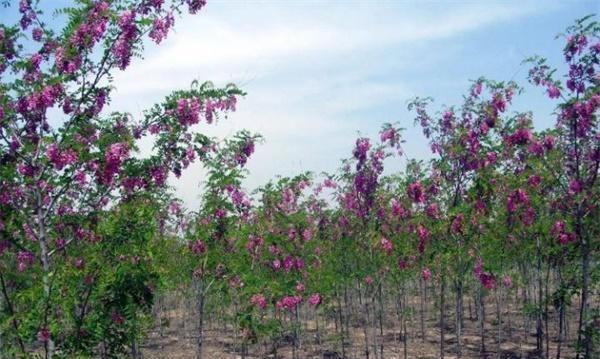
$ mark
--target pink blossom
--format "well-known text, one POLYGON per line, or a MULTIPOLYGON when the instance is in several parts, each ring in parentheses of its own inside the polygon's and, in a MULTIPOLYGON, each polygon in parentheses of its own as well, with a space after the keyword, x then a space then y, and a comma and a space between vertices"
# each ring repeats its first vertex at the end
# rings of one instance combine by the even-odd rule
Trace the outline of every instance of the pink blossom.
POLYGON ((367 156, 367 153, 370 148, 370 142, 368 138, 360 138, 355 141, 357 142, 356 143, 355 148, 353 152, 354 157, 361 163, 365 161, 367 156))
POLYGON ((438 216, 438 206, 436 203, 432 203, 426 208, 426 212, 429 217, 433 219, 436 219, 438 216))
POLYGON ((200 102, 196 99, 178 99, 177 102, 176 112, 176 116, 179 122, 183 126, 188 126, 196 124, 199 122, 199 116, 201 108, 200 102))
POLYGON ((260 294, 256 294, 252 296, 250 301, 253 305, 258 306, 261 310, 265 310, 267 307, 267 301, 264 295, 260 294))
POLYGON ((574 195, 578 194, 579 193, 583 190, 583 186, 581 182, 576 180, 572 180, 569 184, 569 194, 574 195))
POLYGON ((77 258, 75 262, 75 266, 76 268, 81 270, 82 269, 85 267, 85 261, 81 258, 77 258))
POLYGON ((316 293, 310 296, 308 300, 308 303, 313 306, 316 307, 320 305, 322 301, 320 294, 316 293))
POLYGON ((281 306, 286 309, 291 311, 292 310, 296 308, 298 304, 300 304, 302 300, 302 296, 285 296, 281 301, 281 306))
POLYGON ((425 281, 428 281, 431 277, 432 274, 429 268, 425 267, 424 267, 421 272, 422 279, 425 281))
POLYGON ((149 36, 152 40, 158 44, 167 36, 169 30, 172 26, 174 22, 174 18, 172 13, 169 13, 164 19, 158 18, 158 17, 154 19, 152 30, 150 31, 149 36))
POLYGON ((33 40, 39 42, 41 41, 43 36, 43 32, 41 28, 37 27, 32 30, 32 36, 33 40))
POLYGON ((494 275, 487 272, 483 272, 479 277, 482 284, 486 289, 491 290, 495 288, 496 286, 496 279, 494 275))
POLYGON ((50 333, 47 327, 43 327, 39 329, 37 333, 37 337, 38 341, 45 343, 49 341, 50 339, 50 333))
POLYGON ((528 179, 528 184, 533 187, 538 187, 541 183, 541 177, 538 175, 531 175, 528 179))
POLYGON ((560 90, 554 85, 550 85, 547 90, 548 96, 553 99, 560 97, 560 90))
POLYGON ((398 260, 398 267, 400 270, 404 270, 408 268, 409 266, 408 262, 404 259, 400 258, 398 260))
POLYGON ((425 201, 425 196, 421 183, 418 181, 409 185, 407 189, 407 194, 410 199, 414 202, 417 203, 421 203, 425 201))
POLYGON ((19 251, 17 258, 18 265, 17 266, 19 271, 22 272, 24 271, 32 265, 35 261, 35 257, 33 253, 32 252, 24 251, 19 251))
POLYGON ((460 213, 453 220, 451 225, 451 229, 453 233, 459 234, 463 234, 463 228, 464 214, 460 213))
POLYGON ((195 14, 198 12, 206 5, 207 1, 205 0, 185 0, 188 5, 188 9, 190 14, 195 14))
POLYGON ((201 240, 198 240, 194 241, 189 241, 188 246, 192 252, 196 255, 200 256, 206 252, 206 247, 203 241, 201 240))
POLYGON ((305 228, 302 233, 302 238, 304 242, 309 241, 312 237, 312 230, 309 228, 305 228))
POLYGON ((272 261, 271 266, 273 269, 277 271, 277 270, 281 269, 282 265, 281 261, 278 259, 276 259, 272 261))
POLYGON ((130 10, 125 10, 121 15, 118 22, 121 32, 113 48, 113 52, 119 68, 123 70, 129 65, 131 58, 133 45, 135 38, 138 34, 138 30, 135 21, 136 13, 130 10))
POLYGON ((387 254, 391 254, 393 251, 393 246, 392 242, 388 239, 384 237, 382 237, 380 243, 383 251, 384 250, 387 254))

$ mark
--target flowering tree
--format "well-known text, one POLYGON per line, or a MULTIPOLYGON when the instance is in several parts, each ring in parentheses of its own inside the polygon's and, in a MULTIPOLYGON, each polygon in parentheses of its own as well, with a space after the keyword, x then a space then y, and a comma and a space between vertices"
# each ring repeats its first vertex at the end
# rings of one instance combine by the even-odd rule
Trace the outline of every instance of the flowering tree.
MULTIPOLYGON (((62 349, 70 339, 66 338, 67 318, 58 311, 63 277, 57 275, 70 263, 80 261, 72 255, 102 250, 104 238, 99 228, 99 217, 107 210, 131 199, 141 192, 160 193, 170 173, 180 175, 181 171, 198 157, 202 157, 210 145, 205 137, 194 134, 194 126, 202 121, 211 124, 218 113, 235 110, 236 97, 243 93, 232 85, 222 89, 194 83, 189 90, 177 91, 144 113, 143 119, 135 119, 129 114, 103 111, 111 96, 111 73, 127 69, 133 56, 139 56, 146 36, 159 44, 168 33, 176 16, 185 9, 195 15, 205 4, 203 0, 166 1, 85 1, 59 11, 67 16, 67 22, 59 34, 45 24, 43 14, 31 1, 23 0, 18 4, 21 17, 18 25, 0 25, 0 171, 0 260, 3 304, 8 308, 8 316, 2 316, 3 325, 4 349, 11 353, 31 351, 30 343, 36 339, 43 344, 45 356, 51 358, 62 349), (154 151, 147 157, 136 157, 136 140, 149 135, 154 141, 154 151)), ((80 321, 88 313, 83 309, 80 321)))
MULTIPOLYGON (((418 115, 415 121, 422 127, 424 135, 430 140, 431 149, 435 157, 431 164, 431 183, 428 192, 434 201, 428 200, 427 212, 435 221, 432 231, 437 238, 435 251, 446 258, 441 263, 441 272, 451 268, 455 278, 457 350, 460 358, 461 352, 461 331, 463 324, 463 285, 470 260, 469 251, 479 246, 477 242, 485 233, 479 221, 489 215, 491 189, 489 181, 499 163, 497 157, 502 148, 502 136, 505 125, 502 116, 511 100, 516 89, 515 83, 499 83, 480 79, 474 82, 461 108, 448 108, 436 117, 427 112, 428 99, 416 99, 409 105, 409 109, 414 109, 418 115)), ((444 315, 442 311, 440 323, 441 342, 440 355, 444 356, 444 315)), ((442 274, 440 305, 443 311, 445 292, 445 280, 442 274)), ((491 289, 491 276, 479 275, 483 285, 491 289)), ((424 192, 420 197, 413 194, 413 200, 417 203, 425 202, 427 197, 424 192)), ((411 188, 416 188, 420 183, 414 182, 411 188)))
POLYGON ((593 224, 598 221, 598 177, 600 162, 600 132, 597 113, 600 106, 600 84, 598 71, 600 64, 600 24, 589 16, 575 21, 575 24, 567 29, 566 42, 563 52, 568 71, 563 82, 555 77, 555 71, 549 66, 544 58, 536 57, 529 60, 533 65, 529 75, 532 83, 546 89, 548 98, 558 100, 556 125, 557 137, 557 146, 563 155, 561 159, 564 171, 560 173, 550 170, 560 181, 560 199, 565 220, 557 223, 555 232, 562 243, 575 242, 580 251, 581 267, 581 305, 579 313, 578 336, 578 344, 585 358, 592 357, 593 322, 590 311, 590 266, 599 246, 592 240, 599 234, 593 224), (566 221, 571 223, 565 227, 566 221))
POLYGON ((190 277, 193 281, 196 292, 197 309, 199 317, 198 324, 197 357, 202 358, 203 338, 203 327, 205 304, 208 294, 215 290, 219 290, 226 295, 229 287, 233 290, 241 284, 239 275, 232 269, 240 266, 238 242, 234 239, 244 234, 242 227, 250 218, 252 208, 249 196, 241 188, 241 182, 245 173, 245 166, 255 147, 255 143, 260 140, 260 136, 243 131, 221 144, 215 144, 205 160, 208 172, 200 210, 186 226, 188 241, 188 266, 190 277))

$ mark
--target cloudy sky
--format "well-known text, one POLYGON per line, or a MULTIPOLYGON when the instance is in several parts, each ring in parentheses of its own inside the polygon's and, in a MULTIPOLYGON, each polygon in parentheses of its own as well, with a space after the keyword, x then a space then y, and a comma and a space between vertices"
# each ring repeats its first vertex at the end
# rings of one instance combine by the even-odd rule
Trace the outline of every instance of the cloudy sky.
MULTIPOLYGON (((406 108, 407 101, 415 96, 432 96, 438 105, 458 103, 469 85, 469 80, 483 76, 498 80, 515 80, 524 84, 528 68, 520 63, 528 56, 539 53, 559 65, 562 42, 554 37, 575 19, 600 10, 599 1, 386 1, 214 0, 209 0, 208 5, 196 16, 187 15, 177 20, 174 32, 159 46, 148 44, 144 59, 136 59, 128 70, 116 74, 112 109, 130 112, 137 115, 175 89, 188 87, 192 79, 209 80, 220 86, 232 81, 247 92, 236 112, 207 132, 223 137, 243 128, 261 133, 265 138, 248 165, 250 174, 245 184, 249 190, 278 175, 292 175, 305 170, 317 172, 336 170, 341 158, 348 157, 357 134, 374 136, 384 122, 399 122, 405 129, 406 151, 410 157, 428 158, 427 146, 406 108)), ((553 106, 542 97, 539 90, 526 86, 526 93, 517 100, 515 109, 533 111, 537 128, 551 126, 553 106)), ((196 207, 202 176, 200 167, 192 167, 179 179, 171 182, 190 207, 196 207)))

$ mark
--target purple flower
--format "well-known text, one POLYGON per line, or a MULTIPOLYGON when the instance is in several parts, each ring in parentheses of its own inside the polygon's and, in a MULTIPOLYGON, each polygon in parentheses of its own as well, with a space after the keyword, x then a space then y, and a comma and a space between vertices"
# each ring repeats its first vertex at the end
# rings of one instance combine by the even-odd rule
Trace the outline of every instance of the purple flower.
POLYGON ((265 310, 267 307, 267 301, 264 295, 260 294, 256 294, 252 296, 250 300, 251 304, 256 306, 260 308, 261 310, 265 310))
POLYGON ((309 228, 307 228, 303 230, 302 234, 302 238, 304 242, 305 242, 309 241, 312 237, 312 230, 309 228))
POLYGON ((388 239, 384 237, 382 237, 380 242, 383 252, 384 250, 387 254, 391 254, 393 251, 393 246, 392 242, 388 239))
POLYGON ((366 159, 367 153, 370 147, 370 143, 368 138, 361 138, 357 139, 355 148, 353 152, 353 156, 361 163, 365 161, 366 159))
POLYGON ((407 189, 407 194, 410 199, 414 202, 416 203, 420 203, 424 202, 426 198, 425 197, 421 183, 418 181, 409 185, 407 189))
POLYGON ((292 310, 296 308, 298 304, 300 304, 302 300, 302 296, 285 296, 281 301, 281 307, 291 311, 292 310))
POLYGON ((24 251, 20 251, 17 256, 18 267, 18 271, 22 272, 24 271, 32 265, 35 261, 35 257, 33 253, 32 252, 24 251))
POLYGON ((149 34, 149 37, 153 40, 158 44, 167 36, 169 30, 172 26, 174 22, 174 18, 172 13, 168 13, 166 17, 162 19, 158 17, 154 19, 153 25, 152 29, 149 34))
POLYGON ((320 294, 316 293, 310 296, 308 300, 308 303, 313 306, 316 307, 320 305, 322 301, 320 294))
POLYGON ((497 93, 493 95, 492 104, 497 111, 500 112, 504 112, 506 108, 506 101, 502 95, 503 94, 497 93))
POLYGON ((432 274, 429 268, 425 267, 421 270, 421 275, 423 280, 426 281, 428 281, 431 277, 432 274))
POLYGON ((205 253, 206 251, 206 247, 203 241, 201 240, 197 240, 195 241, 190 241, 188 244, 189 249, 196 255, 199 256, 205 253))
POLYGON ((50 334, 49 330, 45 327, 43 327, 39 329, 37 333, 37 337, 38 341, 45 343, 49 341, 50 339, 50 334))
POLYGON ((511 277, 509 276, 511 275, 504 275, 503 279, 503 283, 505 287, 509 288, 512 287, 513 282, 511 277))
POLYGON ((578 194, 579 193, 583 190, 583 186, 581 182, 576 180, 572 180, 569 185, 569 194, 574 195, 578 194))
POLYGON ((463 228, 464 214, 460 213, 453 220, 451 226, 452 233, 463 234, 463 228))
POLYGON ((32 30, 32 36, 33 40, 39 42, 42 40, 43 32, 41 28, 37 27, 32 30))
POLYGON ((559 88, 554 85, 550 85, 547 90, 548 96, 553 99, 556 98, 560 97, 561 94, 559 88))
POLYGON ((178 99, 177 102, 176 112, 176 116, 179 122, 183 126, 188 126, 199 123, 199 115, 201 108, 200 102, 196 99, 178 99))
POLYGON ((195 14, 198 12, 206 5, 207 1, 205 0, 186 0, 186 1, 188 5, 188 9, 190 14, 195 14))
POLYGON ((113 53, 117 61, 118 66, 122 71, 129 65, 131 58, 133 45, 138 32, 135 22, 136 13, 130 10, 125 10, 121 15, 118 22, 121 32, 117 40, 113 49, 113 53))

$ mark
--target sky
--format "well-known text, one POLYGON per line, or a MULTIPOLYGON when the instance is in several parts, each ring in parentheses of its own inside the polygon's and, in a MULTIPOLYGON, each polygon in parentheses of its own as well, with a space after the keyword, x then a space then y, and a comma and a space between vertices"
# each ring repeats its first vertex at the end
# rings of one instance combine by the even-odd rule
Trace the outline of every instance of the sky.
MULTIPOLYGON (((414 115, 407 111, 407 102, 416 96, 432 96, 435 100, 435 108, 442 109, 444 105, 458 105, 471 80, 482 76, 496 80, 514 80, 526 86, 527 66, 521 63, 527 57, 536 54, 549 58, 551 64, 560 65, 563 42, 554 38, 577 18, 600 11, 600 1, 391 1, 209 0, 207 5, 197 16, 186 15, 176 20, 175 29, 159 46, 148 42, 143 59, 135 59, 126 71, 114 73, 115 92, 109 109, 130 112, 136 116, 174 90, 189 87, 192 80, 213 81, 218 87, 233 82, 248 93, 238 104, 237 111, 215 125, 200 129, 211 135, 224 137, 243 129, 261 133, 265 139, 248 163, 249 174, 243 185, 252 190, 278 175, 288 176, 309 170, 316 173, 336 171, 341 159, 349 157, 357 135, 375 137, 384 122, 392 122, 404 127, 405 151, 410 158, 425 159, 430 157, 427 142, 413 123, 414 115)), ((541 89, 525 86, 525 92, 514 101, 513 111, 533 110, 535 127, 540 129, 552 126, 554 104, 545 98, 541 89)), ((200 165, 192 166, 179 178, 170 180, 177 194, 191 208, 198 207, 204 173, 200 165)), ((0 22, 10 17, 9 10, 0 9, 0 22)), ((403 164, 396 159, 389 167, 401 169, 403 164)))

